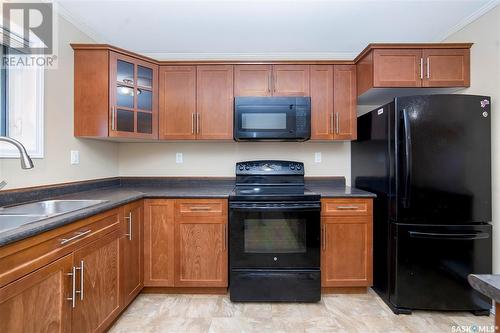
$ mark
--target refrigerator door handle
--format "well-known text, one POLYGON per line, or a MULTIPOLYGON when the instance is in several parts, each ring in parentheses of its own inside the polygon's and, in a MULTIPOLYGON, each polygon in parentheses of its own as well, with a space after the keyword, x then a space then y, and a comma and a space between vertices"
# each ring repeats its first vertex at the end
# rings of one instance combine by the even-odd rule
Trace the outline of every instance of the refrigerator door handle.
POLYGON ((455 240, 473 240, 486 239, 491 236, 487 233, 451 233, 447 234, 441 233, 431 233, 423 232, 409 231, 409 235, 411 238, 432 239, 455 240))
POLYGON ((404 136, 405 150, 405 177, 404 192, 404 196, 402 199, 404 208, 410 208, 410 201, 411 179, 412 160, 411 151, 411 133, 409 117, 407 110, 403 109, 404 136))

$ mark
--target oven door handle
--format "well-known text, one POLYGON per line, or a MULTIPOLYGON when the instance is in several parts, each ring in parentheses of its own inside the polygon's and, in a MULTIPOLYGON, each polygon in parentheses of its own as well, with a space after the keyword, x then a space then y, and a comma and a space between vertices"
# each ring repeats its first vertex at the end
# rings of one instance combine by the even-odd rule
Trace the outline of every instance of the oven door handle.
POLYGON ((230 209, 235 210, 253 210, 251 211, 260 210, 265 210, 270 211, 274 210, 289 211, 298 211, 296 210, 305 211, 320 211, 320 204, 308 205, 302 205, 284 206, 262 205, 256 205, 236 204, 230 204, 230 209))

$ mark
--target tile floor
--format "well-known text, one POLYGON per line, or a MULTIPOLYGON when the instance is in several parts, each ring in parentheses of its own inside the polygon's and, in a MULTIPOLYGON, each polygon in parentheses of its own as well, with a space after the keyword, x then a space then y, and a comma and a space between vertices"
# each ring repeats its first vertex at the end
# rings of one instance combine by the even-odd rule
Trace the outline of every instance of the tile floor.
POLYGON ((494 317, 476 317, 469 313, 442 313, 417 311, 410 315, 394 315, 378 296, 371 290, 369 293, 360 295, 323 295, 321 302, 315 304, 279 303, 231 303, 228 296, 206 295, 175 295, 141 294, 136 299, 122 315, 111 329, 112 333, 154 332, 185 333, 208 332, 256 332, 260 333, 297 332, 358 332, 362 333, 375 332, 391 333, 400 332, 466 332, 492 332, 494 317), (475 325, 487 331, 473 330, 475 325))

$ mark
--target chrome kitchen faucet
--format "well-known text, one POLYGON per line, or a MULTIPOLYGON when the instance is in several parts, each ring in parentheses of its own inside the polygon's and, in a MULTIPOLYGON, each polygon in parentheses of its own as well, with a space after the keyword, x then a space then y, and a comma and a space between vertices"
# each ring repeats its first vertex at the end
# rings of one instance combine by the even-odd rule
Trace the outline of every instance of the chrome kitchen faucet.
MULTIPOLYGON (((24 169, 31 169, 34 167, 33 163, 24 146, 18 141, 9 137, 4 136, 0 136, 0 142, 6 142, 10 143, 16 147, 19 150, 20 154, 20 158, 21 168, 24 169)), ((0 190, 8 184, 4 181, 1 181, 0 184, 0 190)))

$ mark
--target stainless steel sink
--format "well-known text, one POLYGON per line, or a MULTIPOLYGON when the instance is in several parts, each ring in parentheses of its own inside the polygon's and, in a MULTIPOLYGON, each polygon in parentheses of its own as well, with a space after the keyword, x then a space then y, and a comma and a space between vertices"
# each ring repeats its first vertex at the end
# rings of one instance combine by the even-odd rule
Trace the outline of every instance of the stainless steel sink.
POLYGON ((0 207, 0 216, 5 215, 40 215, 48 217, 64 214, 107 202, 107 200, 45 200, 47 201, 42 201, 7 207, 0 207))
POLYGON ((44 215, 0 215, 0 233, 8 230, 17 228, 23 225, 34 222, 48 217, 44 215))

